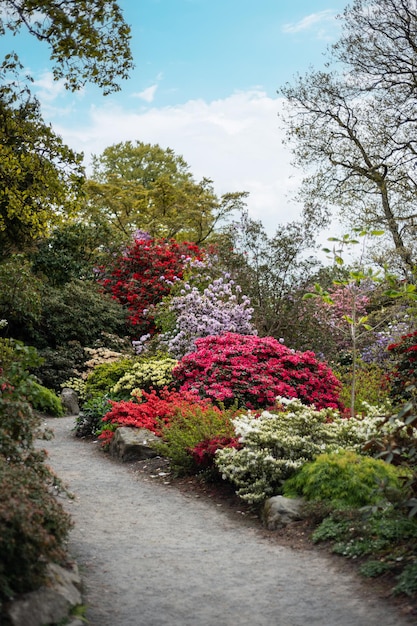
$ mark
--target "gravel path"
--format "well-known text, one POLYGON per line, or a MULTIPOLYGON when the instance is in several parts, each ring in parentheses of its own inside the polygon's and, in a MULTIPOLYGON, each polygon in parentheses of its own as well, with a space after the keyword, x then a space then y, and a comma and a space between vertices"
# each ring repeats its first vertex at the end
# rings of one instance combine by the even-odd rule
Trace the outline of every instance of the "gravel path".
POLYGON ((46 419, 47 425, 55 431, 55 439, 41 444, 48 450, 50 464, 75 495, 75 500, 65 504, 76 524, 70 538, 70 552, 78 562, 86 587, 85 599, 89 626, 395 626, 411 624, 382 599, 364 597, 357 579, 335 570, 330 559, 311 552, 296 551, 271 542, 255 529, 233 520, 212 503, 196 499, 168 486, 146 482, 128 466, 117 463, 103 454, 94 443, 77 440, 71 431, 75 419, 67 417, 60 419, 46 419))

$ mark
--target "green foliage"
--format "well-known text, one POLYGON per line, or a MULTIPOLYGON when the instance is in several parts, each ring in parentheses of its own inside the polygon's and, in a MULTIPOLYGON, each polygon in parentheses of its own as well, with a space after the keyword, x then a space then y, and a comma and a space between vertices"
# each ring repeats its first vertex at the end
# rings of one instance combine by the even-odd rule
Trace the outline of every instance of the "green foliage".
POLYGON ((29 398, 29 400, 32 406, 36 411, 49 415, 57 417, 61 417, 65 414, 65 410, 60 399, 56 394, 56 393, 36 382, 32 382, 29 398))
POLYGON ((31 263, 22 255, 15 254, 0 263, 0 317, 8 320, 7 333, 24 339, 28 333, 27 329, 32 327, 39 320, 42 308, 41 301, 41 283, 33 274, 31 270, 31 263))
POLYGON ((290 497, 300 495, 309 500, 328 500, 336 507, 362 507, 380 503, 386 500, 386 490, 395 490, 399 493, 401 485, 399 470, 382 461, 360 455, 352 451, 341 451, 333 453, 320 455, 313 461, 305 464, 284 484, 284 494, 290 497))
POLYGON ((228 193, 217 199, 210 180, 204 179, 199 182, 194 180, 184 159, 169 149, 164 150, 160 146, 128 141, 107 147, 100 156, 95 156, 93 162, 94 169, 92 178, 86 186, 89 201, 85 211, 86 218, 99 225, 104 220, 112 226, 114 240, 127 241, 139 226, 154 238, 185 240, 201 243, 211 235, 217 222, 234 210, 241 208, 246 193, 228 193))
POLYGON ((373 512, 355 509, 334 510, 329 516, 325 518, 312 534, 313 542, 329 542, 332 547, 333 552, 347 558, 360 559, 360 571, 362 575, 369 577, 376 577, 389 572, 397 579, 398 583, 393 587, 393 592, 414 595, 416 590, 417 536, 417 519, 405 516, 398 508, 391 506, 386 506, 373 512))
POLYGON ((133 359, 128 357, 109 363, 103 363, 95 367, 89 374, 86 380, 86 387, 85 389, 87 396, 94 396, 98 394, 109 393, 120 379, 131 370, 133 363, 133 359))
POLYGON ((397 585, 393 588, 394 593, 398 595, 402 593, 410 596, 414 595, 417 591, 417 555, 414 561, 406 566, 398 577, 398 581, 397 585))
POLYGON ((377 428, 364 446, 364 450, 396 466, 402 467, 407 479, 403 487, 404 496, 403 505, 408 509, 411 516, 417 516, 417 405, 415 399, 416 390, 414 385, 408 390, 414 397, 405 404, 398 413, 392 415, 388 412, 378 424, 377 428))
POLYGON ((76 280, 67 284, 64 289, 51 287, 45 284, 42 296, 42 315, 36 326, 33 336, 33 344, 41 348, 48 346, 53 347, 66 345, 69 341, 77 341, 83 346, 93 346, 95 342, 103 338, 104 332, 122 336, 127 335, 127 330, 123 308, 108 296, 102 293, 94 282, 76 280))
POLYGON ((45 463, 46 453, 35 446, 35 439, 39 437, 40 418, 33 412, 30 402, 37 385, 27 370, 40 362, 35 350, 18 342, 2 340, 2 344, 7 347, 7 360, 0 369, 0 602, 18 593, 35 589, 43 582, 47 561, 61 559, 64 555, 64 543, 70 527, 70 519, 54 496, 54 488, 60 488, 60 482, 45 463))
POLYGON ((51 227, 72 216, 77 210, 83 176, 82 155, 78 155, 68 148, 44 121, 40 112, 39 104, 27 90, 21 90, 20 81, 20 67, 13 55, 9 55, 0 67, 0 157, 2 167, 0 173, 0 258, 5 258, 11 254, 28 249, 38 237, 46 235, 51 227), (7 75, 10 70, 14 76, 7 75))
POLYGON ((127 78, 133 64, 129 45, 130 35, 130 28, 124 20, 122 12, 117 2, 110 0, 66 0, 65 4, 44 0, 36 2, 20 2, 18 11, 15 3, 10 0, 2 0, 3 10, 0 26, 0 34, 4 34, 6 27, 16 34, 25 26, 36 39, 47 44, 50 49, 50 58, 53 63, 52 72, 55 80, 63 79, 67 89, 74 91, 82 88, 88 80, 103 89, 104 94, 119 90, 118 80, 127 78), (41 20, 37 15, 41 12, 41 20))
POLYGON ((96 395, 85 402, 81 412, 76 418, 75 432, 77 437, 90 437, 98 435, 101 431, 103 427, 102 419, 106 413, 110 411, 112 407, 110 403, 110 397, 106 394, 99 395, 96 395))
MULTIPOLYGON (((380 406, 388 401, 390 392, 386 372, 383 368, 374 363, 366 363, 358 359, 355 377, 355 389, 354 412, 356 414, 363 412, 363 403, 365 402, 371 405, 380 406)), ((352 394, 352 382, 353 376, 351 367, 338 367, 334 371, 335 375, 342 383, 342 388, 340 394, 340 400, 344 406, 349 406, 352 394)))
POLYGON ((154 444, 156 450, 162 455, 167 457, 171 460, 172 468, 179 474, 198 472, 199 467, 195 464, 191 452, 199 443, 219 437, 234 437, 232 418, 235 410, 231 409, 220 411, 217 407, 211 406, 202 407, 197 404, 178 413, 171 419, 169 424, 162 429, 162 441, 154 444))
POLYGON ((174 380, 172 375, 172 371, 178 361, 165 355, 156 355, 154 356, 143 356, 134 362, 130 361, 130 367, 118 380, 111 390, 114 394, 130 395, 134 389, 140 389, 148 392, 152 389, 161 389, 164 387, 172 386, 174 380))
POLYGON ((298 400, 280 400, 284 405, 284 409, 275 412, 263 411, 258 418, 250 413, 240 416, 233 420, 235 431, 242 446, 241 450, 226 448, 216 453, 216 464, 221 474, 237 487, 237 494, 243 499, 251 503, 260 503, 269 497, 282 492, 282 484, 308 461, 312 460, 324 452, 337 450, 341 446, 357 444, 359 440, 354 430, 350 430, 348 420, 341 420, 336 411, 329 409, 316 410, 311 406, 304 405, 298 400))
POLYGON ((83 348, 78 341, 69 341, 68 343, 54 347, 50 347, 38 350, 44 361, 43 364, 36 367, 33 371, 44 386, 57 391, 61 389, 61 386, 64 381, 72 377, 77 377, 84 371, 85 355, 83 348))
POLYGON ((94 275, 94 269, 102 260, 103 253, 100 248, 106 245, 110 237, 109 228, 104 224, 100 227, 87 225, 79 222, 67 224, 55 229, 50 236, 37 243, 36 249, 31 255, 34 274, 42 276, 50 284, 54 286, 63 286, 67 283, 79 279, 92 279, 94 275))
POLYGON ((64 510, 51 491, 48 483, 41 479, 38 472, 32 467, 10 462, 0 454, 0 602, 16 594, 33 590, 39 587, 45 580, 46 566, 49 561, 61 561, 65 556, 65 541, 71 526, 70 517, 64 510))

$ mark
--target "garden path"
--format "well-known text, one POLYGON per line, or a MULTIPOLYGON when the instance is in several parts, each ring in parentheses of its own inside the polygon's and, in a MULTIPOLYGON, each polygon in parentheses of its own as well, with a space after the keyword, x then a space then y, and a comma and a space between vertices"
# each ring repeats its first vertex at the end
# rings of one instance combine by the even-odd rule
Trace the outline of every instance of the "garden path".
POLYGON ((164 484, 148 482, 132 470, 132 465, 121 465, 102 453, 94 443, 76 439, 73 433, 74 417, 44 420, 55 432, 55 439, 41 443, 49 452, 49 463, 74 494, 76 499, 63 502, 76 523, 69 540, 69 552, 78 563, 86 587, 85 601, 89 626, 383 626, 399 626, 411 623, 383 599, 363 594, 360 583, 354 576, 338 571, 330 558, 314 552, 305 552, 278 545, 266 537, 256 528, 233 519, 212 502, 202 500, 164 484))

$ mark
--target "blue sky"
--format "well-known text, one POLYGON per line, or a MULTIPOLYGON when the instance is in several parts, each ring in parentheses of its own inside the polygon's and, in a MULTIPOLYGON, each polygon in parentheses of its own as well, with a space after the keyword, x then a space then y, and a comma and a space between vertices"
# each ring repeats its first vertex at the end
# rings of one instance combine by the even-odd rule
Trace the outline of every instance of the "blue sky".
POLYGON ((300 174, 291 168, 291 153, 282 144, 283 133, 277 118, 283 104, 276 90, 297 73, 304 73, 311 66, 322 67, 327 46, 337 39, 339 27, 336 17, 346 6, 348 0, 119 0, 125 17, 132 29, 132 48, 136 67, 128 81, 124 81, 120 93, 104 97, 95 87, 88 86, 76 95, 66 92, 61 84, 52 82, 47 48, 25 35, 1 37, 0 54, 15 49, 34 80, 34 89, 41 102, 44 117, 73 149, 84 152, 87 168, 92 154, 100 154, 105 147, 120 141, 137 140, 169 147, 184 157, 196 179, 211 178, 218 194, 230 191, 249 191, 248 210, 253 217, 261 219, 271 234, 280 224, 297 217, 300 208, 290 199, 299 185, 300 174))

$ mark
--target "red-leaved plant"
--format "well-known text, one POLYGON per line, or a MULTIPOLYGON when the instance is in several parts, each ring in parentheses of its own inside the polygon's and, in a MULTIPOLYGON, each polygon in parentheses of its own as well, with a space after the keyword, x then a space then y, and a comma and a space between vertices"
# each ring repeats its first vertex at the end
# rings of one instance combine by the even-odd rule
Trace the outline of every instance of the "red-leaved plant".
POLYGON ((149 333, 153 334, 155 330, 153 316, 146 313, 150 307, 162 301, 163 297, 169 293, 174 282, 182 278, 187 259, 192 258, 201 258, 201 252, 198 246, 193 243, 159 240, 146 237, 135 239, 133 244, 127 247, 122 255, 114 260, 112 267, 106 268, 101 268, 102 275, 100 282, 106 290, 110 292, 112 297, 127 307, 129 313, 128 318, 138 336, 149 333))
MULTIPOLYGON (((211 402, 200 398, 195 392, 180 392, 163 388, 162 390, 147 392, 143 391, 140 396, 136 396, 135 401, 111 401, 112 408, 103 418, 103 423, 121 426, 128 426, 148 429, 159 437, 164 426, 169 426, 171 419, 178 413, 183 413, 196 405, 203 408, 211 406, 211 402)), ((115 434, 104 427, 103 431, 98 438, 106 447, 115 434)))
POLYGON ((214 466, 214 461, 216 450, 228 447, 240 449, 242 446, 237 437, 230 437, 218 436, 208 440, 204 440, 188 451, 192 457, 195 464, 198 469, 206 469, 214 466))
POLYGON ((210 398, 213 402, 222 403, 227 407, 236 402, 241 406, 252 409, 274 406, 276 397, 299 398, 304 404, 314 404, 318 410, 327 407, 339 409, 343 408, 339 399, 341 384, 326 364, 318 360, 313 352, 298 352, 290 349, 271 337, 226 333, 219 336, 211 336, 195 340, 196 350, 186 355, 173 370, 173 374, 180 384, 180 392, 195 392, 202 398, 210 398))

